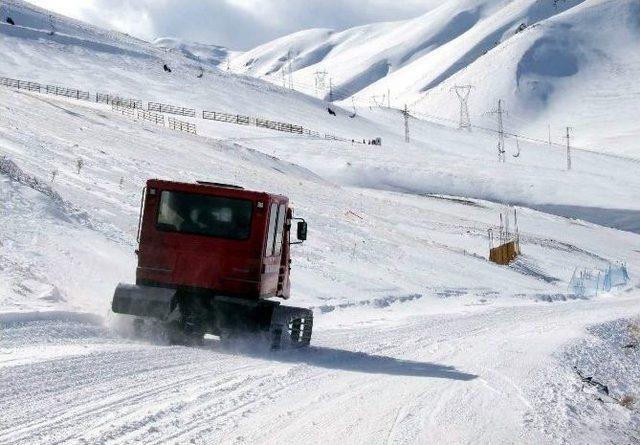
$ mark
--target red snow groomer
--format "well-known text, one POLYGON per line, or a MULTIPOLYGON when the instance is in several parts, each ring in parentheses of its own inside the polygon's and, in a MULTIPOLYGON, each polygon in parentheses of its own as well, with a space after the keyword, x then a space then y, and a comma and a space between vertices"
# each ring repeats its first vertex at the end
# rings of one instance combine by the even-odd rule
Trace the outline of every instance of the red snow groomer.
POLYGON ((246 190, 240 187, 209 182, 182 183, 151 179, 143 190, 138 232, 138 262, 135 285, 118 284, 112 303, 112 310, 116 313, 137 316, 137 325, 144 324, 144 317, 164 321, 171 342, 201 342, 206 332, 226 338, 253 333, 268 341, 273 349, 307 346, 310 341, 313 319, 312 310, 283 306, 270 298, 290 298, 290 245, 301 243, 306 239, 307 225, 303 219, 294 217, 286 196, 246 190), (293 220, 298 220, 296 227, 296 241, 290 241, 293 220))

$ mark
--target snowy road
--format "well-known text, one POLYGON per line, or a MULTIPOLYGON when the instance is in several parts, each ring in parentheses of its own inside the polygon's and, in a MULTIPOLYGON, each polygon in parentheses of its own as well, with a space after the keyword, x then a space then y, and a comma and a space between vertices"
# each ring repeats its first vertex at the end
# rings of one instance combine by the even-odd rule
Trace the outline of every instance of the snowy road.
POLYGON ((0 443, 277 443, 281 441, 303 443, 491 443, 578 441, 587 434, 608 434, 602 441, 627 442, 626 432, 579 425, 588 421, 588 395, 582 393, 569 363, 558 363, 552 354, 583 334, 587 325, 640 314, 636 296, 629 294, 590 302, 474 305, 471 301, 419 301, 401 304, 402 308, 373 309, 357 316, 352 309, 320 316, 313 347, 306 351, 267 353, 229 351, 213 338, 202 348, 169 347, 126 340, 99 324, 76 320, 13 321, 5 315, 0 353, 0 401, 4 409, 0 425, 0 443), (431 303, 439 307, 439 315, 427 307, 431 303), (434 315, 407 315, 415 311, 434 315), (388 311, 383 322, 380 311, 388 311))

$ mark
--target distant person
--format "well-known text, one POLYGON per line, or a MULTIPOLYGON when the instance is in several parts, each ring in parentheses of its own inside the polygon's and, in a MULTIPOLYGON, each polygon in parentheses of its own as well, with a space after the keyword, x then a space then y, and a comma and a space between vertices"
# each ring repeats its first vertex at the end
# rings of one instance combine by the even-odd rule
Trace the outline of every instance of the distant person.
POLYGON ((169 73, 173 72, 172 71, 168 65, 166 64, 164 64, 163 67, 164 71, 169 73))
POLYGON ((336 116, 336 114, 329 106, 327 109, 329 114, 335 116, 336 116))
POLYGON ((7 17, 6 22, 7 23, 11 25, 15 25, 15 23, 11 17, 7 17))

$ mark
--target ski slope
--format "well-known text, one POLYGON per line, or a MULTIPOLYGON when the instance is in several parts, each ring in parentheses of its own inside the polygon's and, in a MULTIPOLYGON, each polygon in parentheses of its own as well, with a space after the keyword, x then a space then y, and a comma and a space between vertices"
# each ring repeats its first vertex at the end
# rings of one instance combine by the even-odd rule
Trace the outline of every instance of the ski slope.
POLYGON ((632 159, 576 149, 571 173, 564 170, 565 151, 522 140, 518 158, 510 148, 505 165, 495 160, 495 134, 479 131, 469 133, 413 119, 410 145, 403 141, 402 116, 391 110, 359 110, 355 119, 346 108, 331 117, 322 101, 254 79, 207 67, 201 79, 198 63, 186 55, 57 16, 57 33, 49 35, 47 13, 17 0, 3 3, 17 26, 0 25, 0 46, 4 54, 0 75, 187 106, 276 118, 351 138, 383 137, 382 147, 304 137, 196 119, 197 137, 114 113, 109 106, 0 87, 0 397, 6 415, 0 419, 0 443, 273 443, 277 441, 312 443, 634 443, 639 411, 601 402, 583 389, 571 366, 575 363, 609 381, 616 397, 639 393, 637 381, 626 381, 622 361, 594 361, 587 329, 595 323, 614 333, 615 319, 640 317, 640 235, 530 209, 540 205, 639 211, 640 165, 632 159), (109 306, 116 283, 134 281, 135 239, 141 188, 151 176, 186 181, 213 180, 289 195, 296 211, 310 223, 309 241, 293 250, 292 295, 294 304, 314 308, 316 328, 311 349, 270 355, 247 346, 226 349, 213 337, 201 348, 170 347, 155 339, 129 339, 127 318, 112 315, 109 306), (628 262, 631 285, 595 299, 577 299, 566 292, 575 266, 603 268, 616 259, 628 262), (517 203, 523 257, 507 268, 488 262, 487 229, 495 229, 506 203, 517 203), (169 75, 161 69, 165 62, 173 68, 169 75))

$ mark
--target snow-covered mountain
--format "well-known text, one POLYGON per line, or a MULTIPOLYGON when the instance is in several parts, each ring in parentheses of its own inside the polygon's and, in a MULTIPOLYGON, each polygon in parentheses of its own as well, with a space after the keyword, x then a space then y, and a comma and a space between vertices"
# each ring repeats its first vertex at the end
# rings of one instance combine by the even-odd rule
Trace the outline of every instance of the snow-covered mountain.
POLYGON ((234 52, 225 47, 216 45, 210 45, 201 43, 184 41, 184 40, 172 37, 162 37, 154 40, 154 44, 159 47, 173 50, 181 52, 186 57, 192 59, 198 62, 208 64, 213 66, 217 66, 224 64, 223 69, 226 69, 226 62, 231 58, 240 54, 240 52, 234 52))
MULTIPOLYGON (((548 126, 573 126, 577 143, 619 153, 636 154, 640 151, 640 122, 634 116, 640 112, 640 85, 635 81, 640 75, 640 4, 634 0, 461 0, 443 2, 420 17, 406 21, 370 24, 339 32, 327 29, 315 29, 296 33, 265 44, 232 58, 232 70, 266 78, 278 83, 291 72, 295 88, 325 98, 329 98, 329 77, 332 85, 332 98, 366 105, 384 104, 399 108, 407 103, 413 111, 442 119, 458 119, 458 100, 451 89, 454 85, 473 85, 469 103, 472 120, 483 126, 492 122, 483 114, 495 108, 501 98, 510 112, 508 123, 511 129, 526 132, 546 140, 548 126)), ((551 136, 559 141, 559 129, 551 136)))
MULTIPOLYGON (((52 14, 20 0, 3 0, 0 9, 0 76, 195 108, 197 117, 177 117, 197 126, 196 136, 124 114, 104 103, 0 86, 0 405, 0 443, 22 444, 75 443, 618 443, 636 443, 640 414, 625 397, 640 392, 636 326, 620 318, 640 317, 640 226, 640 161, 627 157, 574 149, 570 172, 564 147, 506 136, 506 162, 497 162, 496 132, 477 128, 468 131, 412 117, 407 121, 410 140, 405 142, 405 118, 395 109, 333 106, 330 115, 325 101, 272 83, 202 63, 211 48, 172 40, 157 45, 52 14), (158 340, 127 337, 128 320, 110 312, 111 297, 118 282, 134 282, 136 235, 142 186, 151 177, 183 181, 208 180, 285 194, 309 224, 309 240, 292 248, 292 304, 314 309, 314 335, 309 350, 276 353, 224 347, 216 338, 206 338, 203 348, 170 346, 158 340), (577 267, 601 271, 625 261, 631 280, 608 293, 579 298, 568 286, 577 267), (488 261, 489 236, 515 203, 522 255, 508 267, 488 261), (202 109, 288 121, 320 132, 341 135, 345 140, 277 132, 263 128, 202 120, 202 109), (610 395, 586 392, 602 380, 610 395), (381 136, 383 146, 356 142, 381 136)), ((620 78, 628 76, 628 67, 620 65, 620 78)))

